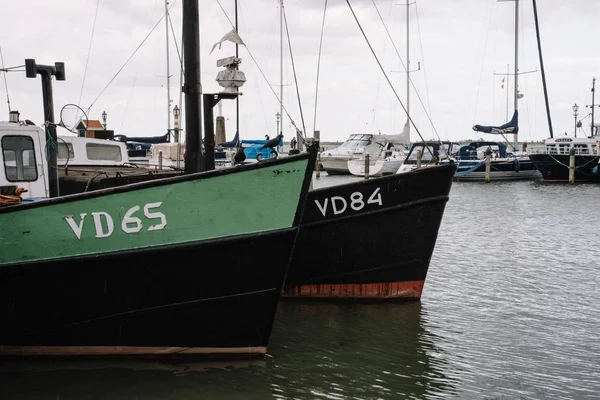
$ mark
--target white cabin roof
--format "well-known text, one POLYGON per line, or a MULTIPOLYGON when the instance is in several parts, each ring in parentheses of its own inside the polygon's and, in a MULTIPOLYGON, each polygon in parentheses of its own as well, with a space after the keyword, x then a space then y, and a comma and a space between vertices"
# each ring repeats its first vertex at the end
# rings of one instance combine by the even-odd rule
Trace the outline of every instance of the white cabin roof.
POLYGON ((58 164, 62 166, 66 165, 71 166, 96 165, 122 165, 129 162, 127 147, 125 143, 111 140, 71 136, 58 136, 58 164))

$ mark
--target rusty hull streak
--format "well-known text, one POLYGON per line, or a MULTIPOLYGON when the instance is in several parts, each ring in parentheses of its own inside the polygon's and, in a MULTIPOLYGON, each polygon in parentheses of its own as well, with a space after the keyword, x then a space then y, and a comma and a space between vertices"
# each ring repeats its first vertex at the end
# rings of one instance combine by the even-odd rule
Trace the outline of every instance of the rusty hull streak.
POLYGON ((423 291, 424 281, 408 281, 406 282, 398 282, 363 284, 333 284, 305 285, 285 286, 281 296, 288 298, 313 298, 336 299, 342 298, 359 299, 420 299, 423 291))

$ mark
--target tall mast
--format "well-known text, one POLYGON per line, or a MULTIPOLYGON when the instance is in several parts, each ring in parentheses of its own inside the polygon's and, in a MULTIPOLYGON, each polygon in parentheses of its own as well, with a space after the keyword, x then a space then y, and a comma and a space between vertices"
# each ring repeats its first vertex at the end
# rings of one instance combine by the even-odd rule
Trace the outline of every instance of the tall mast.
POLYGON ((539 25, 538 20, 536 0, 533 0, 533 8, 535 23, 536 34, 538 47, 538 51, 541 73, 542 80, 544 92, 545 104, 549 129, 550 137, 553 138, 553 128, 551 120, 546 81, 545 77, 545 73, 542 55, 541 42, 539 30, 539 25))
POLYGON ((167 102, 167 132, 171 132, 171 110, 170 106, 171 102, 170 95, 170 79, 169 56, 169 25, 168 4, 168 0, 165 0, 165 17, 166 39, 166 70, 167 102))
POLYGON ((594 137, 595 133, 594 119, 595 95, 595 77, 593 77, 593 82, 591 92, 592 92, 592 96, 591 115, 591 137, 594 137))
MULTIPOLYGON (((518 40, 519 34, 518 36, 519 20, 519 0, 515 0, 515 51, 514 80, 515 80, 514 85, 514 110, 517 111, 518 109, 518 98, 517 94, 518 90, 518 40)), ((518 135, 516 132, 514 136, 513 146, 513 150, 516 151, 518 146, 518 135)))
POLYGON ((185 173, 192 173, 204 171, 204 158, 202 152, 202 138, 201 117, 200 110, 202 89, 200 81, 200 59, 199 48, 200 44, 199 35, 199 17, 198 0, 184 0, 182 5, 183 21, 182 27, 183 37, 184 79, 183 90, 185 94, 185 137, 186 142, 185 165, 185 173))
MULTIPOLYGON (((406 0, 406 51, 407 49, 406 57, 407 61, 406 70, 406 86, 407 84, 406 93, 406 100, 407 104, 406 108, 407 114, 407 119, 409 118, 410 102, 409 103, 410 85, 410 75, 409 40, 410 31, 409 30, 409 1, 411 0, 406 0)), ((407 128, 410 130, 410 123, 407 128)))
POLYGON ((283 0, 280 0, 280 97, 280 113, 281 119, 280 130, 278 133, 282 134, 283 130, 283 0))
POLYGON ((505 120, 508 121, 509 119, 509 111, 508 113, 509 107, 509 95, 510 79, 509 64, 507 64, 506 77, 506 111, 505 120))
MULTIPOLYGON (((239 100, 240 96, 236 96, 236 132, 239 136, 239 100)), ((238 32, 239 35, 238 28, 238 1, 234 0, 235 10, 235 28, 237 34, 238 32)), ((238 58, 239 56, 238 43, 236 43, 235 46, 235 52, 236 50, 235 57, 238 58)), ((236 70, 240 68, 236 65, 236 70)))

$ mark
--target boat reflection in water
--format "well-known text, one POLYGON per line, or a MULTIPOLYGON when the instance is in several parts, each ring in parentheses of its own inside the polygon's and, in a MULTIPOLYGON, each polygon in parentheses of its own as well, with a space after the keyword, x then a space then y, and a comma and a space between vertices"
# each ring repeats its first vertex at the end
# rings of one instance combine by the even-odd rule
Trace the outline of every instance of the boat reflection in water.
POLYGON ((454 393, 454 384, 445 374, 445 356, 435 342, 437 338, 424 328, 423 320, 428 317, 422 302, 365 304, 361 303, 346 303, 280 302, 270 349, 272 360, 270 379, 273 397, 288 399, 303 399, 326 398, 331 399, 370 398, 427 398, 454 393))
POLYGON ((229 399, 260 400, 273 398, 284 399, 386 399, 455 397, 457 382, 446 375, 450 373, 446 339, 435 335, 435 321, 429 321, 426 305, 419 302, 395 303, 319 303, 308 301, 280 302, 267 356, 259 360, 190 362, 186 361, 115 360, 5 361, 0 364, 1 399, 30 399, 34 398, 69 399, 229 399))
POLYGON ((0 376, 2 399, 154 399, 240 399, 244 398, 265 399, 271 396, 268 383, 259 376, 264 376, 267 363, 264 358, 232 361, 214 361, 191 362, 185 360, 159 361, 124 359, 120 360, 110 359, 83 360, 73 359, 64 359, 59 362, 47 360, 14 360, 0 362, 0 376), (244 393, 251 394, 247 398, 244 393))

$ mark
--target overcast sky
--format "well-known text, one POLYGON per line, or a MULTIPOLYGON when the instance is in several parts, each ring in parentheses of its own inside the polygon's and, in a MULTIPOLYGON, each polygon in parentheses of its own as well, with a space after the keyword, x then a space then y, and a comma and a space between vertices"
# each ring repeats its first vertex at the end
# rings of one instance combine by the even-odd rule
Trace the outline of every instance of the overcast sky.
MULTIPOLYGON (((21 66, 28 57, 43 65, 65 61, 66 81, 54 82, 55 111, 57 119, 64 104, 75 103, 86 109, 93 104, 88 117, 99 120, 106 110, 108 128, 129 136, 151 136, 164 134, 167 128, 166 34, 164 21, 157 23, 164 14, 164 0, 21 0, 0 15, 0 41, 5 67, 21 66), (158 25, 138 51, 132 55, 154 26, 158 25), (97 4, 98 8, 93 39, 92 34, 97 4)), ((410 70, 421 68, 410 75, 414 85, 410 94, 410 115, 424 138, 431 139, 435 134, 427 114, 441 139, 498 138, 471 131, 474 124, 492 125, 505 123, 512 113, 513 75, 501 89, 502 73, 514 69, 514 3, 491 0, 418 0, 410 6, 410 70)), ((306 130, 314 131, 315 97, 317 93, 316 129, 321 131, 321 141, 344 141, 351 133, 399 133, 407 117, 377 64, 345 0, 329 0, 325 21, 318 93, 316 89, 317 61, 325 0, 288 0, 284 2, 306 130)), ((542 45, 552 120, 555 134, 574 133, 573 103, 581 105, 579 117, 589 133, 590 111, 592 77, 600 77, 599 26, 600 2, 588 0, 538 0, 538 7, 542 45)), ((240 130, 242 138, 263 138, 266 133, 274 137, 279 104, 270 86, 279 95, 280 36, 278 0, 239 0, 239 32, 247 46, 239 49, 247 79, 240 102, 240 130), (265 80, 247 51, 252 54, 269 82, 265 80)), ((406 7, 403 0, 349 0, 401 102, 406 106, 406 75, 402 63, 406 63, 406 7), (394 42, 386 35, 386 26, 394 42)), ((538 71, 520 75, 520 141, 541 140, 549 136, 544 103, 531 0, 520 0, 519 71, 538 71)), ((199 0, 202 80, 204 92, 218 92, 216 60, 235 53, 235 45, 227 42, 209 55, 212 45, 231 29, 234 0, 199 0)), ((11 108, 39 125, 43 120, 40 79, 27 79, 24 72, 10 72, 6 76, 11 108)), ((169 58, 172 105, 179 104, 180 67, 176 46, 181 47, 182 0, 170 1, 169 58)), ((287 41, 285 36, 283 103, 298 127, 303 128, 287 41)), ((235 101, 223 102, 228 139, 235 133, 235 101)), ((0 120, 6 120, 8 112, 4 76, 0 77, 0 120)), ((295 131, 287 116, 282 123, 287 141, 295 131)), ((410 139, 420 140, 414 128, 410 139)), ((0 0, 6 10, 10 0, 0 0)))

